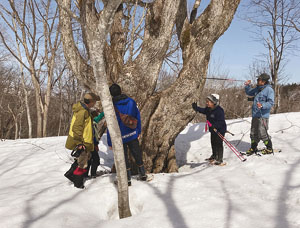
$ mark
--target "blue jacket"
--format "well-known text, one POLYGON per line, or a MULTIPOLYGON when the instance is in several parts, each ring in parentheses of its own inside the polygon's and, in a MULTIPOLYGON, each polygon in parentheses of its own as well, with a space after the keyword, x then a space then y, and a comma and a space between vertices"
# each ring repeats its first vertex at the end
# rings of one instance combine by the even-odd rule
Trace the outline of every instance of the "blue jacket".
MULTIPOLYGON (((225 120, 225 116, 223 108, 218 105, 213 109, 206 107, 205 108, 197 107, 197 111, 201 113, 206 115, 206 119, 213 125, 213 128, 216 128, 218 132, 219 132, 223 135, 226 133, 227 127, 225 120)), ((209 132, 214 133, 211 128, 209 132)))
POLYGON ((251 96, 255 96, 254 99, 252 107, 252 117, 256 117, 258 118, 262 117, 265 118, 269 118, 270 113, 271 109, 274 104, 274 91, 271 86, 270 84, 267 84, 263 86, 258 86, 254 88, 251 88, 250 85, 245 86, 245 91, 247 95, 251 96), (258 102, 262 104, 262 108, 260 110, 257 106, 258 102))
MULTIPOLYGON (((138 109, 135 101, 131 98, 123 94, 121 95, 113 98, 113 102, 115 106, 119 111, 119 112, 123 114, 127 114, 134 117, 138 120, 137 127, 136 129, 132 129, 124 125, 120 118, 119 114, 116 111, 116 114, 121 133, 123 142, 123 144, 138 138, 138 137, 141 133, 141 122, 139 109, 138 109)), ((112 146, 110 135, 108 129, 107 131, 107 140, 108 146, 112 146)))

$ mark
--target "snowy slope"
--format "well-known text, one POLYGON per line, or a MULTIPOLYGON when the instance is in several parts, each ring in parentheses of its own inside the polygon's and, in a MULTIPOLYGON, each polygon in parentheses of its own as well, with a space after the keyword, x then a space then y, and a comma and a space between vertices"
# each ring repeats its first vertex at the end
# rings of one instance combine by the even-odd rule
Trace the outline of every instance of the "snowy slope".
MULTIPOLYGON (((299 147, 300 125, 300 113, 288 113, 270 116, 270 132, 275 148, 280 148, 284 152, 261 157, 251 156, 246 162, 242 162, 225 146, 224 156, 227 166, 222 167, 210 166, 203 161, 211 154, 209 133, 204 133, 204 124, 190 124, 177 138, 175 144, 180 173, 170 174, 156 174, 153 181, 145 183, 133 180, 133 186, 129 187, 130 203, 133 216, 122 220, 118 220, 117 201, 117 191, 113 181, 116 176, 109 174, 85 182, 87 189, 81 190, 73 187, 63 175, 70 165, 70 152, 64 148, 66 137, 55 137, 39 139, 6 140, 0 142, 0 228, 61 228, 92 227, 111 228, 131 227, 148 228, 241 228, 300 228, 300 151, 299 147)), ((231 120, 227 121, 229 131, 235 134, 235 137, 227 134, 226 138, 240 150, 245 151, 250 146, 249 141, 250 118, 231 120)), ((107 149, 105 135, 100 144, 101 169, 110 167, 113 162, 112 152, 107 149)))

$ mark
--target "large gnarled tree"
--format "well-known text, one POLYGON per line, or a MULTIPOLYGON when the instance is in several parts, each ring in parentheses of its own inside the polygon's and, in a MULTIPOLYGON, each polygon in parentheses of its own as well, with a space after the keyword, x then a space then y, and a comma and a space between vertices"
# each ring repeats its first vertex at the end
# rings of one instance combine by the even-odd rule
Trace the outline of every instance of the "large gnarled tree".
MULTIPOLYGON (((191 108, 191 104, 195 98, 199 97, 203 88, 211 51, 215 42, 228 28, 241 0, 212 0, 197 18, 197 10, 202 1, 197 0, 194 5, 191 17, 188 17, 186 0, 165 0, 147 1, 123 0, 117 9, 105 45, 101 46, 105 50, 91 50, 96 47, 89 43, 84 23, 93 23, 82 16, 88 11, 82 11, 82 4, 86 4, 85 9, 91 9, 96 16, 104 13, 109 1, 104 1, 95 8, 96 1, 79 1, 81 8, 78 18, 80 22, 86 54, 82 56, 74 42, 71 24, 64 21, 61 25, 65 56, 76 76, 84 86, 94 91, 98 89, 93 70, 89 62, 94 62, 90 58, 92 52, 99 51, 105 51, 105 73, 109 82, 116 82, 120 84, 124 92, 136 100, 141 111, 142 125, 141 145, 143 149, 145 166, 147 170, 156 173, 164 171, 169 172, 177 171, 174 143, 176 137, 193 118, 195 114, 191 108), (165 90, 157 92, 156 88, 158 79, 169 48, 173 33, 175 29, 179 41, 182 54, 182 68, 173 84, 165 90), (139 49, 134 58, 126 59, 128 36, 128 31, 132 26, 126 27, 129 15, 123 15, 128 4, 137 4, 145 9, 145 19, 143 23, 143 35, 139 49)), ((68 10, 70 16, 76 14, 69 9, 68 10)))

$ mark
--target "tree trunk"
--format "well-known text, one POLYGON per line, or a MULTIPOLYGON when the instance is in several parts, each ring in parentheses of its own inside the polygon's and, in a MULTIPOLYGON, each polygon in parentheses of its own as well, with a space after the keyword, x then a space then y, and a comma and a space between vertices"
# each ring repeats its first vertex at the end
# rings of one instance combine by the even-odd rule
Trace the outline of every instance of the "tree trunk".
MULTIPOLYGON (((22 57, 21 51, 20 49, 20 45, 18 41, 17 36, 16 38, 17 50, 18 56, 20 60, 21 61, 19 64, 20 64, 21 78, 21 83, 24 95, 25 106, 26 110, 27 117, 28 131, 28 138, 32 138, 32 123, 30 109, 28 98, 28 92, 26 88, 26 86, 24 74, 24 67, 22 63, 20 63, 23 62, 22 57)), ((17 31, 16 20, 14 19, 12 20, 15 31, 17 31)))
POLYGON ((37 125, 36 126, 36 134, 37 138, 43 137, 42 136, 42 109, 41 98, 40 89, 40 85, 37 80, 34 71, 34 69, 32 69, 31 76, 33 82, 35 94, 36 110, 37 125))
MULTIPOLYGON (((80 13, 80 17, 85 41, 86 39, 88 54, 90 57, 92 68, 91 68, 78 56, 74 56, 79 53, 77 49, 68 50, 70 44, 74 49, 74 44, 71 37, 68 37, 68 32, 71 32, 71 21, 69 15, 64 9, 70 9, 71 4, 70 0, 64 0, 59 2, 60 6, 60 21, 62 28, 63 45, 64 47, 66 59, 68 59, 71 67, 79 64, 75 61, 78 60, 82 61, 82 65, 87 69, 92 69, 96 81, 94 91, 100 93, 100 97, 104 112, 108 128, 110 132, 112 140, 112 144, 117 172, 118 184, 118 195, 119 217, 123 218, 131 216, 129 204, 128 189, 126 168, 122 140, 111 97, 109 90, 105 68, 104 55, 104 49, 107 36, 113 20, 113 17, 122 0, 106 2, 103 10, 100 15, 96 15, 96 9, 93 1, 83 1, 79 3, 80 13)), ((81 68, 78 72, 76 68, 72 68, 77 76, 81 73, 81 68)), ((84 76, 79 76, 79 79, 84 80, 84 76)))
MULTIPOLYGON (((24 98, 26 110, 28 126, 28 138, 32 138, 32 122, 31 117, 30 108, 28 100, 28 91, 27 91, 25 83, 23 70, 21 70, 22 87, 23 89, 24 94, 24 98)), ((22 66, 21 63, 20 65, 22 66)))
MULTIPOLYGON (((162 92, 150 97, 141 110, 143 127, 142 132, 143 134, 142 147, 145 154, 145 161, 147 170, 155 172, 172 172, 177 171, 174 143, 177 136, 194 117, 196 113, 191 109, 191 104, 194 100, 199 99, 205 83, 205 79, 203 79, 206 75, 211 51, 215 42, 226 30, 229 26, 231 22, 236 9, 240 1, 226 1, 224 2, 212 1, 201 16, 190 25, 186 19, 180 23, 184 24, 180 33, 180 42, 183 52, 183 67, 176 82, 168 89, 162 92)), ((173 20, 168 19, 169 23, 173 20)), ((177 22, 181 21, 177 18, 177 22)))

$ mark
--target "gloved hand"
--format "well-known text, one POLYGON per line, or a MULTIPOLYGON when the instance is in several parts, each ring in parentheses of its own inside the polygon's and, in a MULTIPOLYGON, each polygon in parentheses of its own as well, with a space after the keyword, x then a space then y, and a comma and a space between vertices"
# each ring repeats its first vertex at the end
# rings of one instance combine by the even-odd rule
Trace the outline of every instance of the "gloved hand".
POLYGON ((80 145, 77 145, 71 153, 71 157, 72 156, 76 158, 78 158, 83 151, 85 150, 85 146, 82 144, 78 144, 80 145))
POLYGON ((212 132, 214 131, 215 133, 217 131, 215 127, 212 125, 209 127, 209 131, 212 132))
POLYGON ((197 110, 197 103, 195 102, 192 103, 192 107, 196 112, 197 110))

